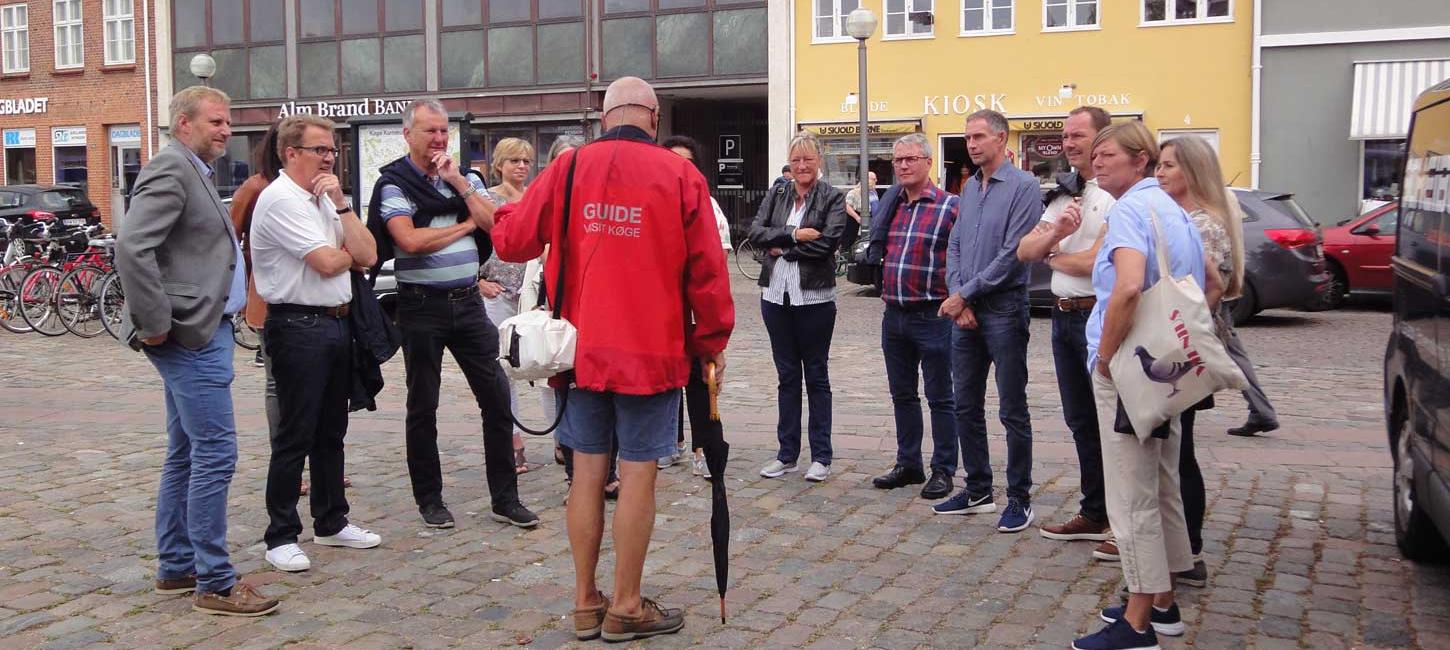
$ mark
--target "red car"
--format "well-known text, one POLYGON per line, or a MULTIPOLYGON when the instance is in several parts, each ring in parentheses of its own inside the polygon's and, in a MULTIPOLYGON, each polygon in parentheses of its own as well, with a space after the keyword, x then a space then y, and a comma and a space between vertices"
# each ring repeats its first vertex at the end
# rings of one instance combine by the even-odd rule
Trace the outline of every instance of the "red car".
POLYGON ((1393 280, 1391 258, 1395 250, 1399 203, 1391 202, 1323 231, 1324 258, 1333 277, 1331 288, 1325 293, 1325 308, 1339 307, 1350 292, 1387 294, 1392 290, 1393 280))

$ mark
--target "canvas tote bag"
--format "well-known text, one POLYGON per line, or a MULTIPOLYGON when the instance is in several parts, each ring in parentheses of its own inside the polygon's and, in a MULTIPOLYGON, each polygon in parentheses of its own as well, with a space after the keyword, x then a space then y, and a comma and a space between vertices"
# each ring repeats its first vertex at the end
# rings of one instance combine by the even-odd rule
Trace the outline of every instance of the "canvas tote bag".
POLYGON ((577 149, 566 178, 566 189, 560 241, 553 247, 559 258, 559 270, 554 290, 550 295, 552 310, 535 309, 531 308, 505 320, 498 325, 500 349, 499 356, 505 375, 514 380, 543 380, 573 369, 577 339, 577 329, 561 315, 565 277, 563 241, 567 236, 573 189, 574 172, 578 157, 577 149))
POLYGON ((1123 407, 1140 441, 1146 440, 1154 429, 1218 391, 1225 389, 1243 389, 1246 385, 1245 377, 1227 353, 1215 330, 1203 290, 1192 276, 1173 278, 1167 257, 1165 241, 1157 213, 1150 210, 1150 219, 1155 237, 1155 255, 1159 280, 1142 294, 1134 315, 1133 326, 1109 364, 1113 382, 1123 407))

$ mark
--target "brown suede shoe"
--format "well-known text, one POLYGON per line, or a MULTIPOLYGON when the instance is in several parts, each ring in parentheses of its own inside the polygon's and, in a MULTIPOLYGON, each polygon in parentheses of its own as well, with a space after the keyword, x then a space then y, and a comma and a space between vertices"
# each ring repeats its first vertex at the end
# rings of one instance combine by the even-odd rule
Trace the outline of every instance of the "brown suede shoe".
POLYGON ((1044 538, 1062 541, 1075 541, 1079 540, 1100 541, 1105 541, 1113 539, 1111 528, 1108 522, 1096 522, 1078 513, 1065 523, 1058 525, 1045 525, 1040 528, 1040 533, 1044 538))
POLYGON ((176 595, 183 594, 195 591, 196 587, 196 576, 193 574, 181 578, 165 579, 155 579, 154 593, 162 595, 176 595))
POLYGON ((683 609, 666 609, 649 599, 643 597, 641 614, 632 616, 617 614, 612 611, 606 613, 602 628, 602 638, 607 642, 622 642, 678 632, 684 625, 683 609))
POLYGON ((574 609, 573 615, 577 639, 586 641, 594 639, 600 636, 605 616, 610 604, 610 598, 601 592, 596 592, 602 602, 598 605, 591 607, 574 609))
POLYGON ((232 587, 230 596, 223 596, 217 593, 196 593, 193 610, 206 614, 245 617, 256 617, 272 613, 279 608, 280 602, 276 599, 268 598, 259 593, 254 587, 238 580, 232 587))
POLYGON ((1103 542, 1096 547, 1092 554, 1095 559, 1106 562, 1120 562, 1119 550, 1114 540, 1109 540, 1103 542))

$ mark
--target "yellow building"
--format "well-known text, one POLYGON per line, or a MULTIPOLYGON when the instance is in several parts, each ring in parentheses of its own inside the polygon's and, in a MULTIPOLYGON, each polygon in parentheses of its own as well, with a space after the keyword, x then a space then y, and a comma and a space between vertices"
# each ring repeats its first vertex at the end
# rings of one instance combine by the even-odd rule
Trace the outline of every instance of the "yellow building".
MULTIPOLYGON (((1069 109, 1086 104, 1101 106, 1120 119, 1139 118, 1162 140, 1187 133, 1203 136, 1218 148, 1226 179, 1241 187, 1250 183, 1252 4, 1249 0, 865 0, 879 21, 875 34, 867 41, 870 165, 881 185, 891 183, 891 142, 903 133, 922 131, 936 147, 934 179, 954 192, 959 186, 964 164, 969 164, 962 135, 967 114, 986 107, 1004 113, 1010 121, 1009 147, 1017 165, 1050 182, 1053 173, 1069 167, 1061 153, 1060 129, 1069 109)), ((845 32, 845 16, 857 6, 857 0, 792 0, 791 125, 820 134, 825 145, 823 170, 832 185, 855 184, 859 146, 857 43, 845 32)))

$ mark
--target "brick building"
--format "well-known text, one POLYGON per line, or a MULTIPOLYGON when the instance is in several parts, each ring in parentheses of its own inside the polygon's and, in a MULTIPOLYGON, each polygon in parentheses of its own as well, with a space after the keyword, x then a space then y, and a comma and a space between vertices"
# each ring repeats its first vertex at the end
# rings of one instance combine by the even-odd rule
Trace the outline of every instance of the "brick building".
POLYGON ((125 192, 157 144, 154 87, 154 32, 155 0, 34 0, 8 3, 0 0, 0 131, 3 135, 3 171, 5 183, 75 183, 84 188, 108 224, 122 212, 125 192))

